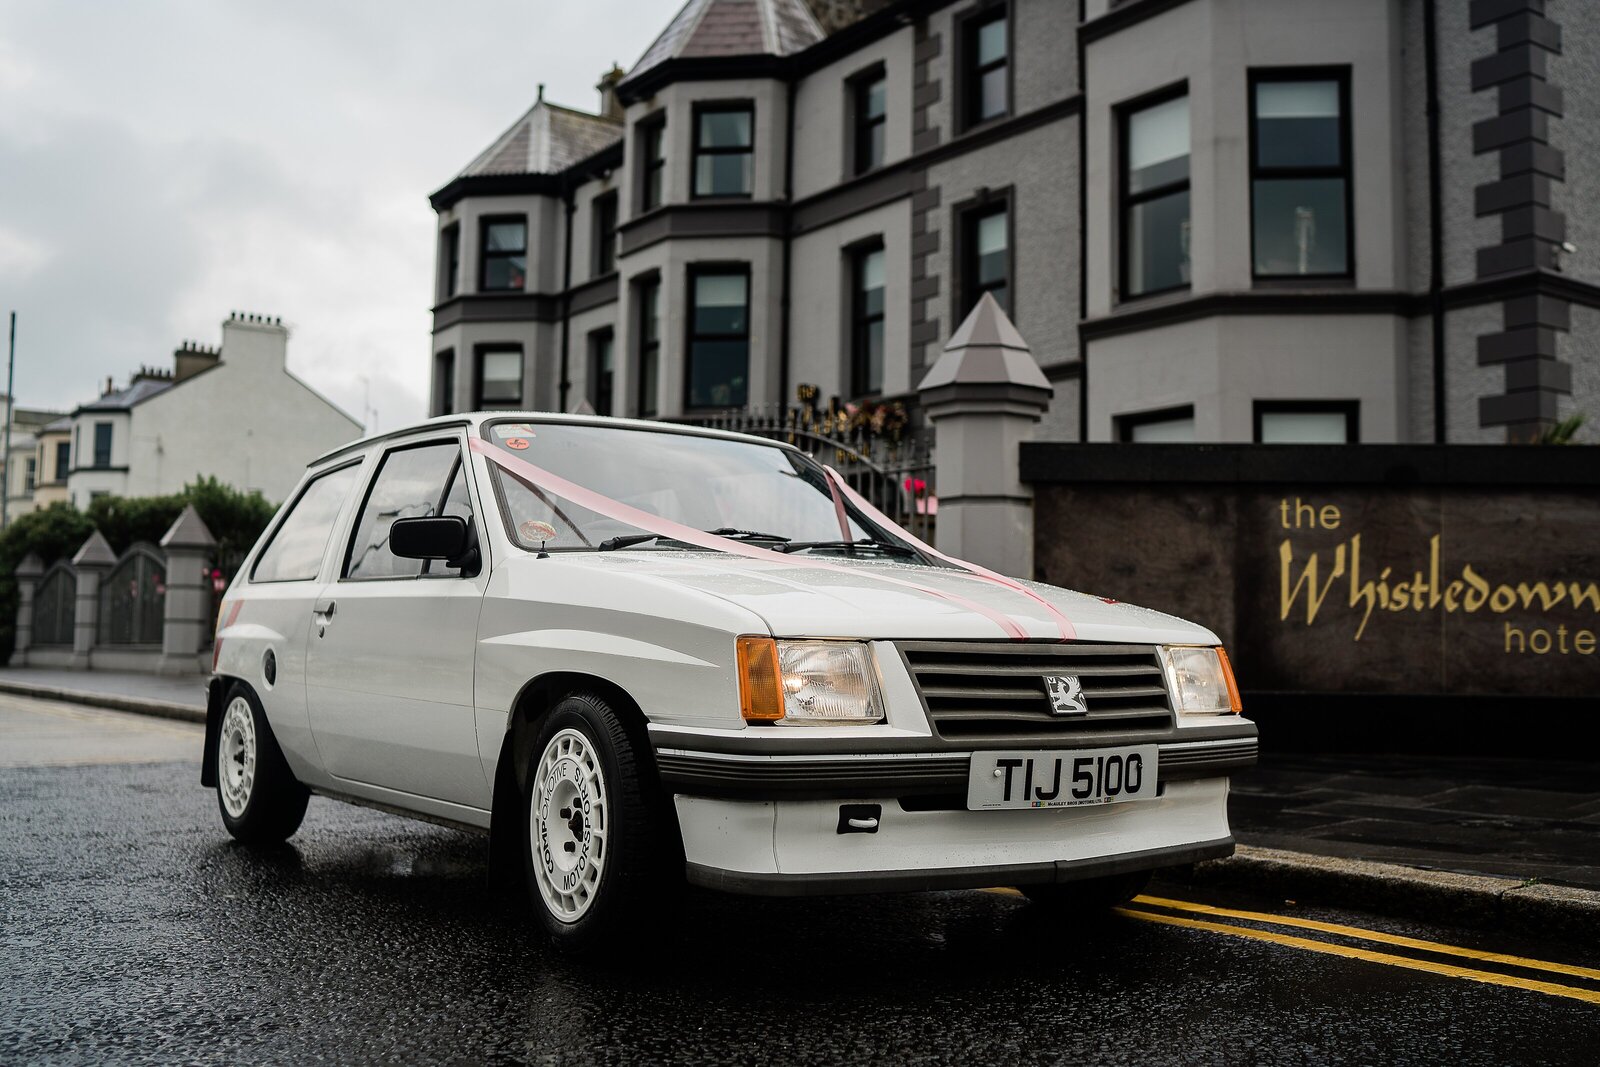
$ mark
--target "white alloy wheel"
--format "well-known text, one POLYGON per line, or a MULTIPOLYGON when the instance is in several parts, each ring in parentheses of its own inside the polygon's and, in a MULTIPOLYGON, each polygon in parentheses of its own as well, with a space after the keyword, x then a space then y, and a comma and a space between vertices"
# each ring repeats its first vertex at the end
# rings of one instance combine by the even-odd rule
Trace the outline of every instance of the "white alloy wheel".
POLYGON ((594 744, 581 732, 566 727, 552 737, 539 758, 532 787, 529 827, 535 880, 543 900, 551 915, 565 924, 580 920, 594 902, 605 867, 609 817, 608 798, 604 771, 594 744))
POLYGON ((256 777, 258 746, 252 707, 243 696, 236 696, 226 709, 221 726, 217 751, 220 797, 226 812, 235 819, 242 818, 250 800, 256 777))

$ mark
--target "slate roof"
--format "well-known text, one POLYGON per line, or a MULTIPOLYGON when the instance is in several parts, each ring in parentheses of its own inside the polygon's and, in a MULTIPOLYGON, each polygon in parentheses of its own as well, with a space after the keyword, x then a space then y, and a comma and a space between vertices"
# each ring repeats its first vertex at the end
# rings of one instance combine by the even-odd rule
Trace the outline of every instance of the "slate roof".
POLYGON ((151 397, 172 388, 175 383, 171 380, 146 379, 142 379, 123 389, 105 395, 96 400, 79 406, 75 412, 94 411, 115 411, 126 410, 151 397))
POLYGON ((823 39, 825 32, 804 0, 689 0, 628 73, 631 79, 669 60, 764 55, 786 56, 799 52, 823 39))
POLYGON ((542 98, 461 172, 461 177, 528 174, 555 174, 617 142, 622 136, 622 122, 548 103, 542 98))

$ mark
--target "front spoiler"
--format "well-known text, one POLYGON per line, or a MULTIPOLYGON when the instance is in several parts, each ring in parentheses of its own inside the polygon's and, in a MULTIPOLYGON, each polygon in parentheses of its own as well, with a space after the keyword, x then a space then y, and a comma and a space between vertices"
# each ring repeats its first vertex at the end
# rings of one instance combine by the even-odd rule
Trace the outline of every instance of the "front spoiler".
POLYGON ((686 878, 693 885, 731 893, 783 897, 794 897, 944 890, 1064 883, 1176 866, 1232 856, 1236 845, 1232 836, 1217 840, 1152 849, 1112 856, 1025 864, 862 872, 779 874, 730 871, 690 862, 686 863, 686 878))

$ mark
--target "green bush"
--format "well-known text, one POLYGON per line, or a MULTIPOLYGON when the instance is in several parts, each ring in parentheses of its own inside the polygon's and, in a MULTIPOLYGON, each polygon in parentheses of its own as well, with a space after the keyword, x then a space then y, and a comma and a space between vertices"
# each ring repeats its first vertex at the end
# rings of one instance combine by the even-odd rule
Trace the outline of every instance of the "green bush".
POLYGON ((244 493, 208 476, 186 486, 182 492, 167 496, 138 498, 102 497, 93 500, 85 513, 68 503, 56 503, 47 508, 19 516, 0 535, 0 663, 8 662, 14 646, 14 630, 17 606, 16 567, 30 552, 36 553, 47 567, 60 558, 70 558, 97 528, 119 555, 137 541, 157 543, 186 505, 192 503, 217 541, 213 563, 229 579, 277 510, 257 491, 244 493))

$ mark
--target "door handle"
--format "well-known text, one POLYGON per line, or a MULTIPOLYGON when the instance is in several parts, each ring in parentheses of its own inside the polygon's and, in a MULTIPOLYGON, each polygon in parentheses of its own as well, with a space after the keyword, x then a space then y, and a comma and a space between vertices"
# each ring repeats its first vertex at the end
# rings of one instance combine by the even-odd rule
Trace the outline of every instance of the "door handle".
POLYGON ((322 616, 331 620, 336 611, 336 601, 330 599, 318 601, 314 605, 312 614, 322 616))

